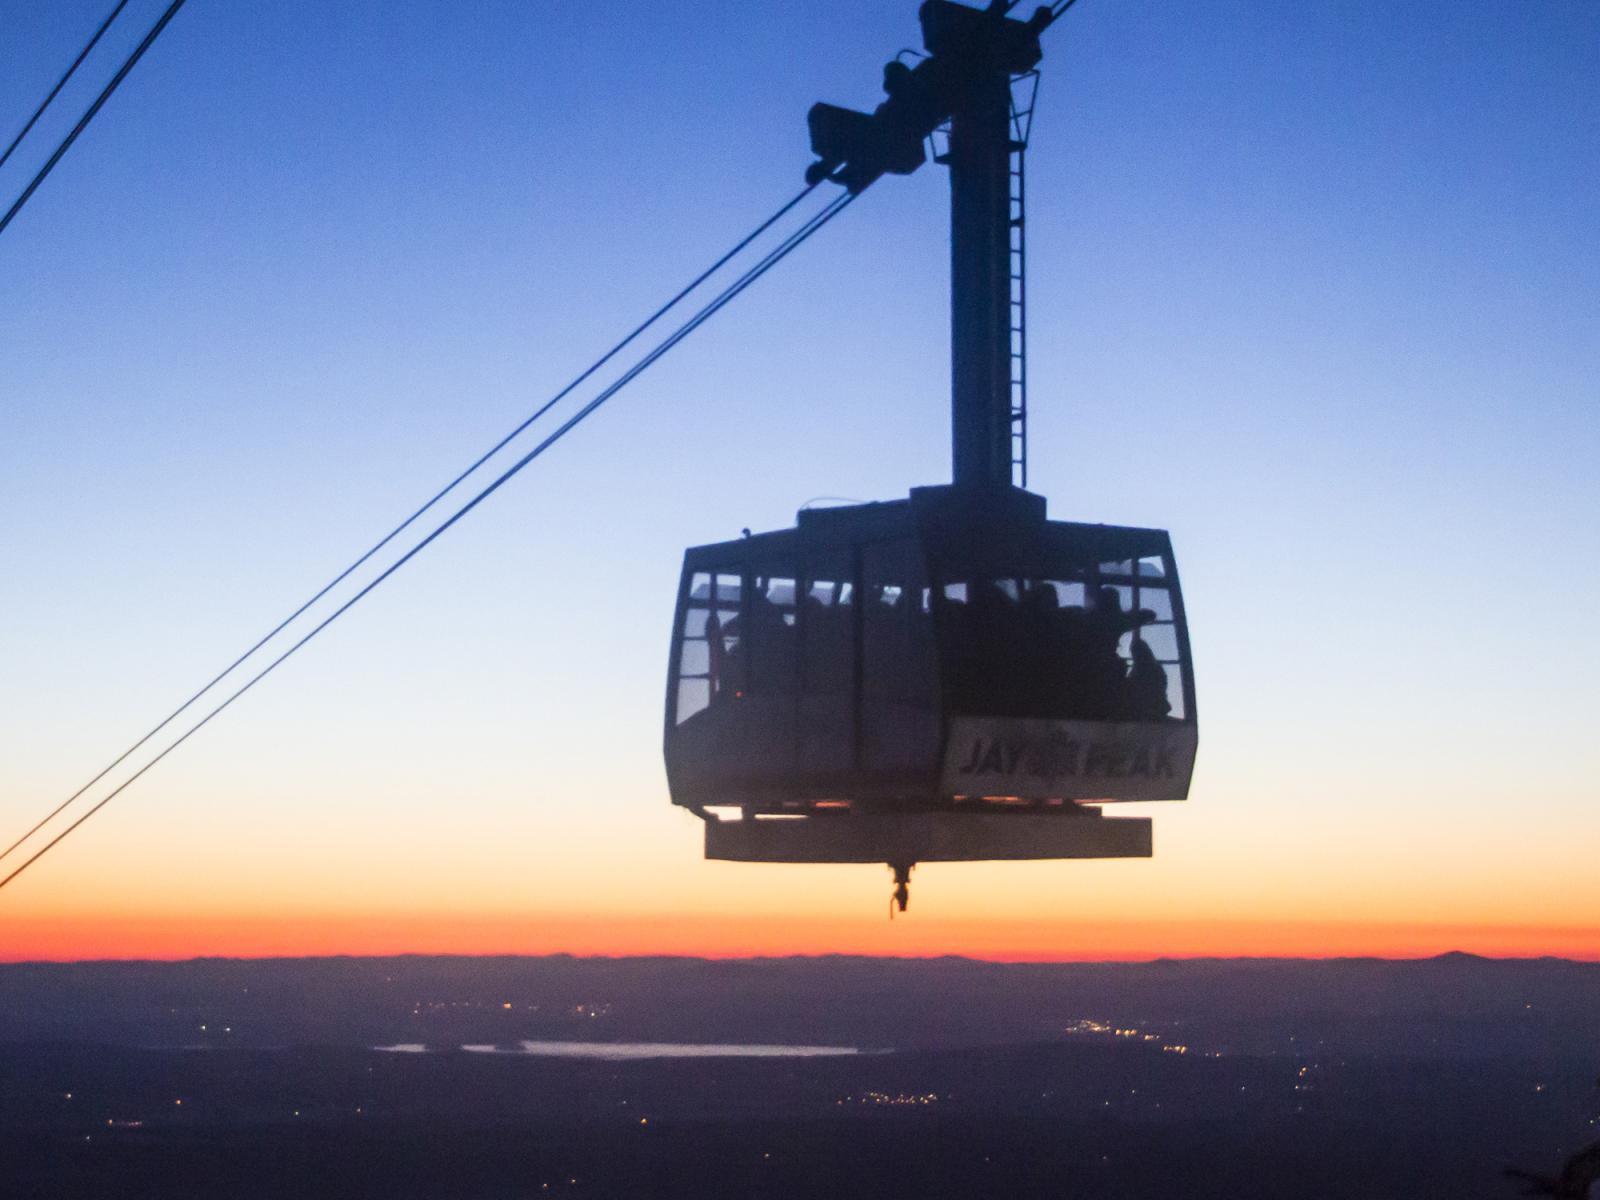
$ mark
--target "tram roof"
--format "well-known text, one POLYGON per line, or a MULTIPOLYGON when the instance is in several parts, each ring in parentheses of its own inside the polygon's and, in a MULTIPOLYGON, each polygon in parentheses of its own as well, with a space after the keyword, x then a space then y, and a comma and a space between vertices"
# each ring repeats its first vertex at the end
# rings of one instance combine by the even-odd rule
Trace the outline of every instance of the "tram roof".
POLYGON ((1014 536, 1072 558, 1110 560, 1170 553, 1170 539, 1165 530, 1145 528, 1047 520, 1045 497, 1018 488, 988 489, 943 485, 913 489, 906 499, 803 509, 797 514, 797 526, 689 548, 689 560, 699 563, 791 553, 801 544, 812 547, 842 546, 909 536, 950 549, 1009 541, 1014 536))

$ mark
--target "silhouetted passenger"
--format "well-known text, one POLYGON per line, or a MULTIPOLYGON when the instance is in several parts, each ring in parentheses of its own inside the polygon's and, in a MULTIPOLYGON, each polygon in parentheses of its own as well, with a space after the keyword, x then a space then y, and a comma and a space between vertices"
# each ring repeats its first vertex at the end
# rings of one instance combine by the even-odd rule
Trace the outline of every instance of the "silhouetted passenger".
POLYGON ((1082 628, 1081 646, 1075 647, 1078 669, 1078 689, 1074 715, 1091 720, 1115 720, 1122 716, 1126 707, 1126 686, 1127 665, 1117 650, 1122 636, 1137 625, 1145 613, 1131 614, 1124 611, 1119 590, 1111 586, 1102 586, 1094 593, 1092 606, 1085 615, 1082 628))
POLYGON ((1096 626, 1110 635, 1113 642, 1127 632, 1137 629, 1158 619, 1154 610, 1140 608, 1134 612, 1123 610, 1121 592, 1114 586, 1104 585, 1097 589, 1092 613, 1096 626))
POLYGON ((1059 610, 1054 641, 1055 651, 1053 656, 1059 673, 1052 710, 1048 715, 1059 718, 1082 718, 1091 716, 1089 698, 1086 693, 1086 674, 1093 655, 1089 613, 1081 605, 1070 605, 1059 610))
POLYGON ((1128 715, 1136 719, 1158 720, 1167 716, 1171 711, 1166 670, 1157 660, 1151 648, 1140 637, 1132 641, 1132 665, 1127 678, 1128 715))
POLYGON ((863 688, 871 702, 884 697, 899 702, 931 703, 934 699, 937 674, 930 616, 925 599, 919 604, 918 589, 913 585, 881 584, 869 586, 862 613, 863 663, 863 688))
POLYGON ((797 634, 791 613, 787 621, 783 606, 773 601, 765 588, 757 587, 753 591, 749 609, 749 677, 745 683, 752 696, 795 692, 797 681, 797 634))
POLYGON ((805 666, 805 691, 813 693, 845 694, 849 691, 853 677, 853 659, 852 654, 853 632, 852 617, 849 604, 829 603, 814 593, 805 598, 802 614, 805 666))
POLYGON ((1023 694, 1024 661, 1027 651, 1018 603, 1009 590, 997 580, 975 580, 970 583, 966 617, 966 642, 963 655, 963 708, 969 712, 996 715, 1024 715, 1023 694))
POLYGON ((743 657, 741 653, 742 641, 739 616, 733 615, 725 623, 720 620, 717 610, 713 609, 708 613, 705 631, 709 655, 709 674, 711 682, 711 698, 713 703, 734 699, 742 690, 743 657))
POLYGON ((1018 648, 1023 716, 1056 718, 1068 716, 1070 671, 1066 624, 1056 589, 1047 582, 1040 582, 1029 588, 1024 597, 1021 627, 1023 642, 1018 648))

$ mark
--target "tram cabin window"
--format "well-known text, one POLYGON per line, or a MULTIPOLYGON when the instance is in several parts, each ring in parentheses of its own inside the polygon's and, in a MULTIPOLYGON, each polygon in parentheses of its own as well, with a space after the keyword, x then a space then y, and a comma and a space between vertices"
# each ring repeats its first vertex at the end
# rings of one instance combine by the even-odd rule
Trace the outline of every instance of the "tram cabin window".
POLYGON ((947 698, 952 710, 963 714, 1104 721, 1153 721, 1183 718, 1183 671, 1172 600, 1160 558, 1101 564, 1099 570, 1069 573, 1077 577, 1031 578, 1018 575, 945 580, 939 590, 937 625, 947 698))
POLYGON ((711 704, 736 697, 742 692, 744 657, 741 646, 740 611, 742 576, 735 568, 722 571, 693 573, 690 581, 678 654, 678 678, 675 719, 679 725, 708 708, 711 704))
POLYGON ((1186 719, 1184 675, 1180 644, 1165 564, 1159 556, 1148 556, 1099 565, 1101 579, 1114 579, 1118 596, 1128 610, 1148 618, 1119 638, 1118 655, 1129 664, 1129 706, 1135 719, 1186 719))

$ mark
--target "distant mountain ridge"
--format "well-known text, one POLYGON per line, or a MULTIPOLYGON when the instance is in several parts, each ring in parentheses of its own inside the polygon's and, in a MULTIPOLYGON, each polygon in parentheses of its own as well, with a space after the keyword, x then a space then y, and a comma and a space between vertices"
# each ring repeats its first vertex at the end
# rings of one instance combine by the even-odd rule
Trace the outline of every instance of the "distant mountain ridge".
POLYGON ((1457 952, 1424 959, 1166 959, 1137 963, 998 963, 962 958, 785 957, 752 959, 416 956, 0 964, 0 1042, 214 1047, 506 1043, 525 1039, 783 1043, 924 1049, 1117 1036, 1120 1028, 1217 1053, 1278 1054, 1312 1043, 1343 1052, 1447 1058, 1557 1056, 1600 1051, 1600 964, 1560 959, 1490 959, 1457 952))

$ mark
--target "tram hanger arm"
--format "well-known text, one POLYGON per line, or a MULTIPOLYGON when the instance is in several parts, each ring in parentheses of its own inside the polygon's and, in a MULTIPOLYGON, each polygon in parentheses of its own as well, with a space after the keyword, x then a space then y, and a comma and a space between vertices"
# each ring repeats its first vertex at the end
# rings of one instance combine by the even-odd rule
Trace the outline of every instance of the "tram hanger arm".
POLYGON ((960 108, 976 82, 1003 70, 1009 77, 1031 71, 1043 55, 1038 36, 1055 19, 1050 7, 1039 7, 1026 22, 1005 16, 1012 4, 994 0, 987 9, 976 9, 948 0, 927 0, 918 11, 927 55, 913 68, 895 58, 884 67, 883 88, 888 97, 871 114, 818 102, 807 115, 814 160, 804 175, 808 184, 830 179, 856 195, 886 173, 909 175, 926 162, 925 141, 960 108))

